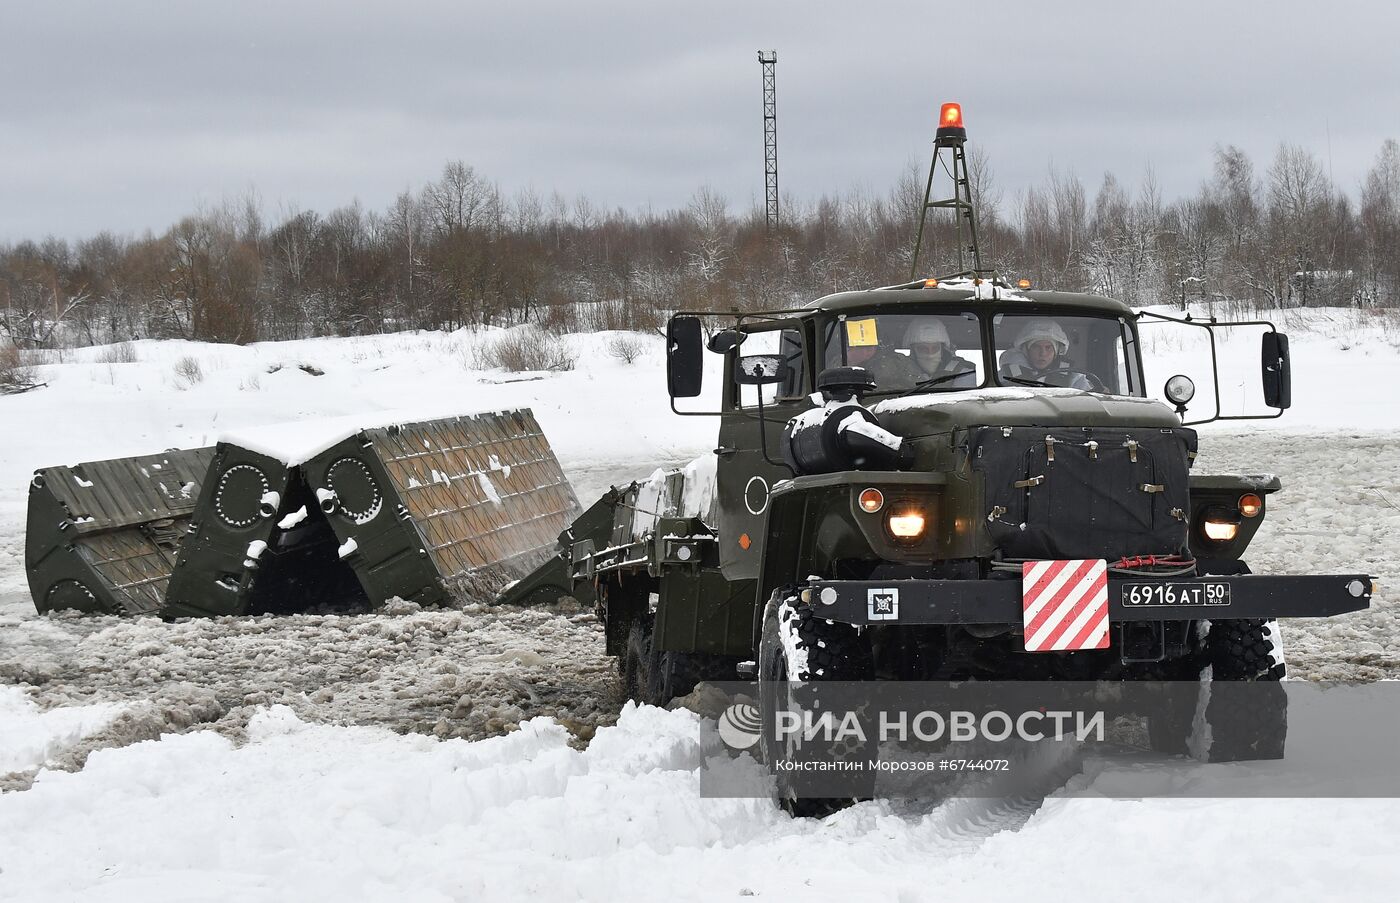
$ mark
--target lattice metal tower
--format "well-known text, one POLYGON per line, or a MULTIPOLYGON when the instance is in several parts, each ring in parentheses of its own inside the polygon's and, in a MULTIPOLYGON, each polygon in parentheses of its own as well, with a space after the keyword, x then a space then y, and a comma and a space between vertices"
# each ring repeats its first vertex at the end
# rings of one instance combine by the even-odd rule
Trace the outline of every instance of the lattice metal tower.
POLYGON ((779 220, 776 120, 775 73, 777 57, 775 50, 757 52, 761 66, 763 86, 764 151, 765 163, 766 219, 767 228, 771 232, 777 228, 779 220))
POLYGON ((982 277, 995 274, 994 270, 983 266, 978 238, 976 212, 973 200, 965 148, 967 138, 960 103, 944 103, 941 108, 932 161, 925 192, 911 265, 911 280, 919 277, 919 261, 928 213, 930 209, 949 209, 954 212, 957 234, 958 276, 982 277), (944 171, 952 181, 953 197, 941 200, 933 200, 934 180, 939 167, 941 151, 949 149, 951 157, 951 169, 947 160, 943 162, 944 171), (967 270, 965 253, 971 256, 972 268, 967 270), (964 228, 968 234, 964 244, 964 228))

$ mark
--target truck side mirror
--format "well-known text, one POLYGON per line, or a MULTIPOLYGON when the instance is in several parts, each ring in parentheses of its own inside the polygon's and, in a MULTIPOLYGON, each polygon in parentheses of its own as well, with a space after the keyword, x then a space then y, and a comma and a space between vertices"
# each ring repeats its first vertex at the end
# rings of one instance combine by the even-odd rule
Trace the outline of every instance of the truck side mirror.
POLYGON ((1267 406, 1282 410, 1291 407, 1291 375, 1287 335, 1273 331, 1264 333, 1262 340, 1262 371, 1264 402, 1267 406))
POLYGON ((726 329, 716 333, 711 337, 708 347, 713 352, 721 354, 727 353, 742 342, 742 335, 733 329, 726 329))
POLYGON ((701 395, 703 372, 703 347, 701 323, 698 317, 678 316, 672 318, 667 324, 667 378, 669 395, 673 398, 691 398, 701 395))
POLYGON ((750 355, 740 357, 735 365, 734 374, 735 382, 746 385, 769 385, 783 382, 786 377, 786 363, 781 355, 750 355))

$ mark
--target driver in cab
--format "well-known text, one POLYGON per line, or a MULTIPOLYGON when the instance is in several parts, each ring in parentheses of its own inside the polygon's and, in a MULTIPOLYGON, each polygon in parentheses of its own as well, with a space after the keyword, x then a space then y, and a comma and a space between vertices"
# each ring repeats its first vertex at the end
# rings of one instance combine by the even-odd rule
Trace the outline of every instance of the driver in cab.
POLYGON ((1069 347, 1069 340, 1062 327, 1055 320, 1035 319, 1028 323, 1021 332, 1014 346, 1002 354, 998 373, 1004 382, 1022 385, 1042 385, 1080 389, 1088 391, 1095 391, 1094 380, 1087 374, 1071 366, 1065 357, 1069 347))

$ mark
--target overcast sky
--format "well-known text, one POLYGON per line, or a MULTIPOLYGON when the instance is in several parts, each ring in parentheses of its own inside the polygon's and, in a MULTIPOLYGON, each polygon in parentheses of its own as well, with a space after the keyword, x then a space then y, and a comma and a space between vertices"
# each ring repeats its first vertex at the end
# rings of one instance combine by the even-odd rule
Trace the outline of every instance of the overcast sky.
POLYGON ((1252 153, 1262 173, 1280 140, 1301 144, 1329 163, 1338 185, 1353 193, 1386 137, 1400 137, 1400 5, 1383 2, 1156 3, 704 2, 269 2, 0 0, 0 240, 162 230, 186 212, 256 189, 270 218, 293 205, 323 212, 356 199, 375 210, 437 175, 447 159, 463 159, 509 192, 525 186, 588 196, 600 207, 680 207, 702 183, 716 188, 738 211, 763 200, 760 49, 777 48, 780 188, 806 199, 860 185, 884 192, 911 160, 925 167, 939 102, 962 101, 971 139, 987 152, 1006 198, 1043 179, 1049 165, 1077 172, 1093 192, 1107 169, 1134 187, 1151 164, 1168 199, 1193 190, 1209 172, 1214 143, 1234 143, 1252 153))

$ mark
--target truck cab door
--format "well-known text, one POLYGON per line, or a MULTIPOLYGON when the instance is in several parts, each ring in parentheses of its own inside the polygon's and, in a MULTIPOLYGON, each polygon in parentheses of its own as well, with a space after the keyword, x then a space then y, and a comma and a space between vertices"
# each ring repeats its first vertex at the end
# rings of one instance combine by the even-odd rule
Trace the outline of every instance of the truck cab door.
POLYGON ((793 475, 782 462, 781 446, 783 429, 790 418, 813 406, 809 396, 814 391, 811 357, 801 321, 767 321, 742 327, 743 341, 727 355, 725 367, 725 397, 719 434, 716 519, 720 543, 720 562, 724 576, 731 581, 757 578, 761 561, 761 546, 770 495, 774 484, 793 475), (734 377, 739 360, 760 355, 779 357, 782 380, 769 385, 741 385, 734 377))

